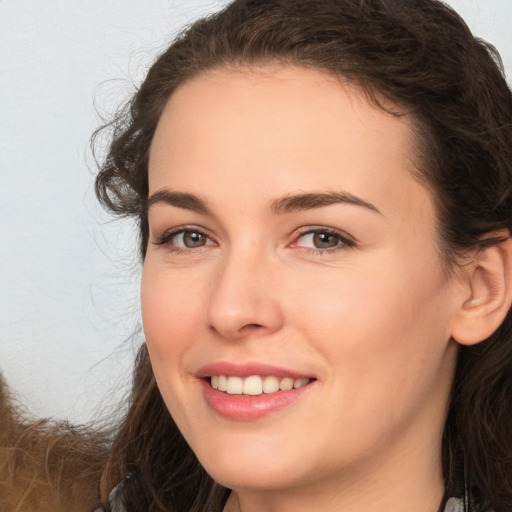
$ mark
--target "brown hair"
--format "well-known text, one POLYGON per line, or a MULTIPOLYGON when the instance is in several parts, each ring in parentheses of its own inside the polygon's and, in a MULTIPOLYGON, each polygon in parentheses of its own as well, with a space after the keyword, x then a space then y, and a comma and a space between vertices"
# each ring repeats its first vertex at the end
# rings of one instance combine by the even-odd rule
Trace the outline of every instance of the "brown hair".
POLYGON ((20 409, 13 401, 0 374, 0 511, 5 512, 89 512, 99 501, 98 482, 108 454, 108 438, 99 432, 94 432, 89 428, 72 427, 66 424, 57 424, 46 420, 32 421, 21 413, 20 409))
MULTIPOLYGON (((324 70, 349 80, 361 87, 374 103, 384 96, 415 121, 421 165, 420 176, 433 192, 439 223, 439 241, 449 269, 458 253, 501 241, 487 235, 512 230, 512 95, 503 75, 498 54, 490 45, 474 37, 462 19, 446 5, 436 0, 236 0, 222 11, 199 21, 183 32, 156 61, 126 111, 113 124, 112 140, 107 158, 97 178, 96 189, 100 201, 115 214, 137 216, 140 225, 142 258, 145 254, 148 232, 146 212, 149 148, 164 105, 177 88, 209 68, 282 62, 324 70)), ((168 413, 154 381, 145 345, 141 347, 137 362, 130 409, 114 443, 102 483, 103 499, 117 481, 131 475, 124 488, 127 510, 162 511, 220 511, 229 492, 214 483, 199 464, 168 413)), ((501 326, 489 339, 471 348, 461 346, 443 443, 443 469, 447 486, 454 471, 457 446, 462 446, 469 473, 482 492, 481 502, 487 501, 497 509, 512 508, 512 320, 510 312, 501 326)))

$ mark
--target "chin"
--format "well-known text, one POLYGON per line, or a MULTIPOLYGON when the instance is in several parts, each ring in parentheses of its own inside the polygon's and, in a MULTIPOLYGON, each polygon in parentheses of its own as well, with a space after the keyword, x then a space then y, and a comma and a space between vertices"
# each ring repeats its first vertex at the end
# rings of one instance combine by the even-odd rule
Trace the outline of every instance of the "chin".
POLYGON ((285 473, 281 470, 267 471, 260 469, 255 469, 254 467, 232 468, 221 468, 216 465, 212 472, 207 470, 210 475, 216 482, 229 489, 263 491, 270 491, 288 488, 298 485, 296 475, 285 473))
POLYGON ((204 460, 199 459, 207 472, 216 482, 230 489, 251 489, 255 490, 272 489, 276 489, 290 485, 297 475, 292 474, 291 465, 278 462, 278 458, 255 456, 255 454, 237 454, 229 450, 229 453, 223 453, 212 459, 204 460))
POLYGON ((287 456, 287 454, 278 454, 273 450, 263 447, 261 443, 254 442, 249 449, 236 448, 214 453, 207 457, 202 457, 199 453, 199 459, 205 469, 214 480, 225 487, 232 489, 273 490, 292 487, 298 484, 307 477, 302 473, 305 469, 303 456, 299 457, 301 451, 297 450, 295 456, 287 456))

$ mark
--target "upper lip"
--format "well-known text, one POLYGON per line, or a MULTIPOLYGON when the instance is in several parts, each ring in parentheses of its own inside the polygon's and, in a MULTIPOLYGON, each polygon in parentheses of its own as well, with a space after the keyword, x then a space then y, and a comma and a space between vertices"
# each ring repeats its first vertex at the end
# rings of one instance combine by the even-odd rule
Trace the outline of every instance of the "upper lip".
POLYGON ((288 369, 273 365, 254 362, 249 362, 241 364, 224 361, 216 361, 203 366, 194 374, 198 378, 204 378, 221 375, 230 376, 235 376, 243 378, 254 375, 265 376, 270 375, 283 378, 287 377, 296 378, 314 378, 313 376, 305 374, 299 371, 288 369))

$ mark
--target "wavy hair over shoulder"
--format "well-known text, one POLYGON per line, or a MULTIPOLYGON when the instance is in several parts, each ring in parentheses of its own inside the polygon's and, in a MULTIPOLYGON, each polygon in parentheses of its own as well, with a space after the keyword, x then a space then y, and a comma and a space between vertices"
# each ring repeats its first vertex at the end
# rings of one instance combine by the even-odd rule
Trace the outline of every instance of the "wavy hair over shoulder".
MULTIPOLYGON (((136 216, 140 225, 140 250, 144 259, 148 235, 146 208, 148 192, 148 158, 150 145, 163 108, 175 90, 200 73, 213 68, 281 62, 323 70, 358 84, 377 105, 383 96, 414 120, 421 178, 432 191, 437 207, 439 243, 449 270, 459 254, 472 249, 502 241, 493 234, 512 231, 512 95, 504 77, 499 55, 491 45, 474 37, 462 19, 443 2, 435 0, 235 0, 223 10, 188 27, 156 60, 125 112, 114 121, 109 152, 97 178, 96 189, 100 201, 114 214, 136 216)), ((124 484, 128 511, 221 511, 229 491, 215 484, 200 465, 170 417, 156 386, 146 349, 143 345, 138 356, 129 411, 114 444, 101 484, 106 506, 108 492, 129 473, 133 476, 124 484)), ((447 486, 453 472, 456 446, 464 446, 465 459, 473 481, 478 482, 483 501, 491 503, 496 510, 512 509, 512 320, 511 313, 492 337, 473 347, 461 347, 443 441, 443 468, 447 486)))

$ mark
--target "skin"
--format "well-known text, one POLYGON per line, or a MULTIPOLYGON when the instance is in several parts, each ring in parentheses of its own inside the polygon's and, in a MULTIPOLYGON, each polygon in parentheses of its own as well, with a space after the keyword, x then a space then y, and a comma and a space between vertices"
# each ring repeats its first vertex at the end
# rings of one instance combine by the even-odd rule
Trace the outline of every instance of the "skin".
POLYGON ((436 218, 431 194, 413 175, 415 156, 411 121, 407 116, 395 117, 369 104, 359 89, 317 70, 275 65, 259 69, 214 70, 193 79, 173 94, 162 115, 151 148, 149 170, 150 196, 163 189, 193 194, 205 201, 209 214, 157 201, 149 209, 150 238, 142 278, 142 314, 147 343, 156 379, 168 408, 199 460, 216 481, 234 490, 225 510, 246 512, 355 511, 414 510, 436 511, 444 491, 441 473, 440 442, 458 345, 450 338, 464 292, 458 278, 446 276, 436 240, 436 218), (236 421, 219 416, 207 406, 195 375, 204 364, 219 360, 239 363, 258 362, 287 368, 318 379, 300 399, 283 409, 252 422, 236 421), (316 208, 277 212, 268 207, 273 201, 293 193, 349 193, 374 207, 342 202, 316 208), (185 247, 182 235, 161 237, 184 228, 205 234, 204 245, 185 247), (321 250, 310 233, 329 232, 332 249, 321 250))

